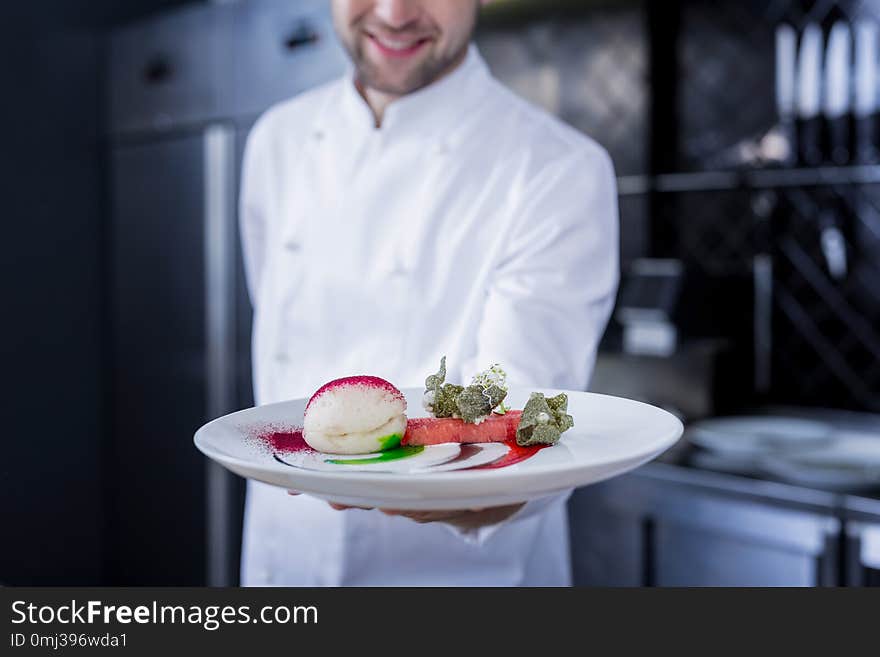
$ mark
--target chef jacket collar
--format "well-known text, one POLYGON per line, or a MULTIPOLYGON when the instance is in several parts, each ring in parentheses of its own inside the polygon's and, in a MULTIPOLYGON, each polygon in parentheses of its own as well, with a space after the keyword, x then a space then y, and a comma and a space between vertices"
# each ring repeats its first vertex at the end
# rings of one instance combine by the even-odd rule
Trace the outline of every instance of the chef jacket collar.
POLYGON ((449 134, 466 112, 479 102, 479 82, 488 77, 488 67, 475 46, 471 44, 463 62, 454 70, 437 81, 421 89, 405 95, 389 104, 385 111, 381 127, 376 129, 374 117, 370 108, 355 86, 354 68, 350 66, 343 83, 344 95, 342 106, 345 114, 358 130, 375 131, 393 135, 412 131, 420 136, 442 138, 449 134))

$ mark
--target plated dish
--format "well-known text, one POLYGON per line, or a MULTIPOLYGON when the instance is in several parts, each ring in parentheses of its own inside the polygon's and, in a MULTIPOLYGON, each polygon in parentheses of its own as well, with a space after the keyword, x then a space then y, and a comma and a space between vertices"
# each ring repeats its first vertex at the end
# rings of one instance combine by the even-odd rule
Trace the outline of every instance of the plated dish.
POLYGON ((639 402, 585 392, 508 387, 503 370, 497 365, 475 375, 467 386, 445 382, 445 364, 442 360, 438 371, 427 376, 424 387, 399 390, 390 382, 371 376, 346 377, 323 385, 312 397, 244 410, 212 421, 196 432, 195 445, 206 455, 240 475, 342 504, 403 509, 453 509, 516 503, 605 479, 642 464, 674 444, 684 431, 680 421, 663 410, 639 402))

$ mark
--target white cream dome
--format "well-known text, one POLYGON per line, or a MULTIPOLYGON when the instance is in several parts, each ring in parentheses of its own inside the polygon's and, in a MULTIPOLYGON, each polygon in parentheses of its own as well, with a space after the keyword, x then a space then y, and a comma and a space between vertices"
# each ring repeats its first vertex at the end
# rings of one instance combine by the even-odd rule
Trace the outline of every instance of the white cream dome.
POLYGON ((304 418, 303 437, 310 447, 319 451, 338 454, 358 454, 375 452, 395 446, 403 436, 406 428, 406 402, 401 392, 389 382, 377 377, 358 376, 331 381, 316 392, 307 405, 304 418))

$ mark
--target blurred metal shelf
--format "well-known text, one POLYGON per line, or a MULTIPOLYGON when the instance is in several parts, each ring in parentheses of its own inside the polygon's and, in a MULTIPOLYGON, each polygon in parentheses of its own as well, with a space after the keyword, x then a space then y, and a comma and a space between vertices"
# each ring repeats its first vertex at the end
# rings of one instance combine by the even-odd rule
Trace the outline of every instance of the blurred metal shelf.
POLYGON ((652 176, 644 175, 618 176, 618 191, 621 196, 645 194, 651 192, 666 192, 673 193, 730 190, 745 188, 808 187, 842 185, 875 184, 880 183, 880 165, 865 165, 780 169, 759 169, 740 171, 714 171, 661 174, 652 176))

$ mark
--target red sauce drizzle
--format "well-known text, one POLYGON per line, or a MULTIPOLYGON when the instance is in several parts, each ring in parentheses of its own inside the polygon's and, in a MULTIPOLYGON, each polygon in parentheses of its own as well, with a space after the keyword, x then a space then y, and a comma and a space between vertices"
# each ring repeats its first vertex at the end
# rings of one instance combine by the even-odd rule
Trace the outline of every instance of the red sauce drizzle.
POLYGON ((509 440, 504 443, 509 449, 508 454, 493 462, 472 468, 473 469, 492 469, 504 467, 526 460, 548 445, 543 445, 527 446, 523 447, 518 445, 515 440, 509 440))

